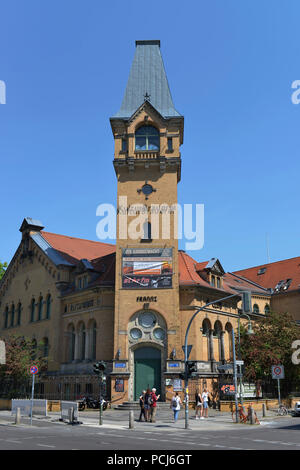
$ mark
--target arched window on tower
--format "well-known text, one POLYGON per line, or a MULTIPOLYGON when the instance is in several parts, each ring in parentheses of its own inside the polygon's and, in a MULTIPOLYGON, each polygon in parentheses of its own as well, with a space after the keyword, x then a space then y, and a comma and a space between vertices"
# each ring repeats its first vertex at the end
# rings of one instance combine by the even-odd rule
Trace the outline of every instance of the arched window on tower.
POLYGON ((142 126, 137 129, 135 133, 135 150, 139 151, 152 150, 159 150, 160 145, 159 144, 159 133, 157 129, 155 127, 151 126, 142 126))
POLYGON ((151 241, 151 223, 146 221, 143 225, 143 236, 142 241, 151 241))

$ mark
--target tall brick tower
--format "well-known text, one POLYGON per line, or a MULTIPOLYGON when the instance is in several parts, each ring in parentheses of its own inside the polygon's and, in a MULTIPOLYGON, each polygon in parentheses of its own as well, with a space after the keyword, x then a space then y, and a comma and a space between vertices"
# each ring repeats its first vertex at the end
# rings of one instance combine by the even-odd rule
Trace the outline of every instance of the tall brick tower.
POLYGON ((180 146, 183 142, 184 117, 176 111, 173 103, 160 51, 160 41, 136 41, 136 49, 123 101, 120 109, 110 120, 115 143, 114 166, 117 178, 117 225, 114 338, 114 366, 112 376, 112 394, 117 400, 121 393, 130 400, 136 400, 142 389, 155 387, 164 399, 164 373, 173 351, 183 345, 180 331, 179 304, 177 225, 176 220, 177 184, 180 180, 181 163, 180 146))

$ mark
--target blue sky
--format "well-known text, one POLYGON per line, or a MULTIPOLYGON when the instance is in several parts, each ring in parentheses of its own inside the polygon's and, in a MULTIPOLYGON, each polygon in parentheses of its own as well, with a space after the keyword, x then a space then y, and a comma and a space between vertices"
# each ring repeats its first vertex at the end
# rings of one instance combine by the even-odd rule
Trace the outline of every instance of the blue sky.
POLYGON ((119 109, 127 81, 137 39, 160 39, 163 58, 175 107, 185 118, 184 143, 182 147, 182 179, 179 185, 179 203, 205 204, 205 236, 204 249, 190 253, 198 262, 218 256, 226 272, 267 262, 267 236, 271 261, 299 256, 299 198, 300 149, 299 140, 300 105, 293 105, 291 83, 300 78, 300 1, 254 0, 167 1, 162 2, 118 1, 113 2, 65 0, 42 1, 38 0, 20 1, 11 0, 1 5, 0 49, 0 79, 6 83, 6 104, 0 106, 1 210, 0 261, 10 261, 20 241, 19 228, 25 215, 41 220, 47 231, 96 240, 96 209, 99 203, 116 203, 116 181, 113 165, 113 141, 109 118, 119 109))

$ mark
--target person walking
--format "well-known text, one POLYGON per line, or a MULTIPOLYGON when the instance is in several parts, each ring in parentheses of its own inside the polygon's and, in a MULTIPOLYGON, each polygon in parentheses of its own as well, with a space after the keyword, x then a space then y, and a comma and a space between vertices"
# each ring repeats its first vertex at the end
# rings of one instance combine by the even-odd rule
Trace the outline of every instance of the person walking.
POLYGON ((204 388, 202 395, 203 407, 204 417, 208 418, 208 402, 210 393, 208 392, 206 388, 204 388))
POLYGON ((144 404, 145 406, 145 396, 146 392, 147 391, 143 390, 139 398, 140 410, 140 414, 139 419, 140 423, 142 420, 142 416, 144 416, 144 421, 146 421, 145 409, 144 404))
POLYGON ((199 391, 200 390, 196 390, 195 397, 195 418, 198 419, 199 419, 199 412, 200 414, 200 419, 204 419, 203 416, 203 403, 201 395, 199 391))
POLYGON ((144 396, 144 403, 145 417, 145 421, 148 422, 150 421, 150 410, 152 398, 151 397, 151 392, 149 388, 148 388, 144 396))
POLYGON ((182 402, 178 392, 175 392, 171 402, 171 407, 173 411, 174 415, 174 423, 176 423, 178 418, 179 413, 182 402))
POLYGON ((151 399, 151 409, 150 407, 151 413, 151 417, 150 421, 153 423, 157 422, 156 421, 157 401, 160 397, 160 395, 156 395, 156 389, 154 388, 152 388, 151 399))

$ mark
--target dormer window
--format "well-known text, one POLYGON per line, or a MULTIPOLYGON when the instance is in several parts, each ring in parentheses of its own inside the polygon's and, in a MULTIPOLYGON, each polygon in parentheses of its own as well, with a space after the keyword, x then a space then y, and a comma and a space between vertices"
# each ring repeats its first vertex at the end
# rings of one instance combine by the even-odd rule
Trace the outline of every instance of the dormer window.
POLYGON ((151 126, 142 126, 137 129, 135 135, 135 150, 139 151, 152 150, 152 151, 159 150, 159 133, 158 131, 155 127, 151 126))

